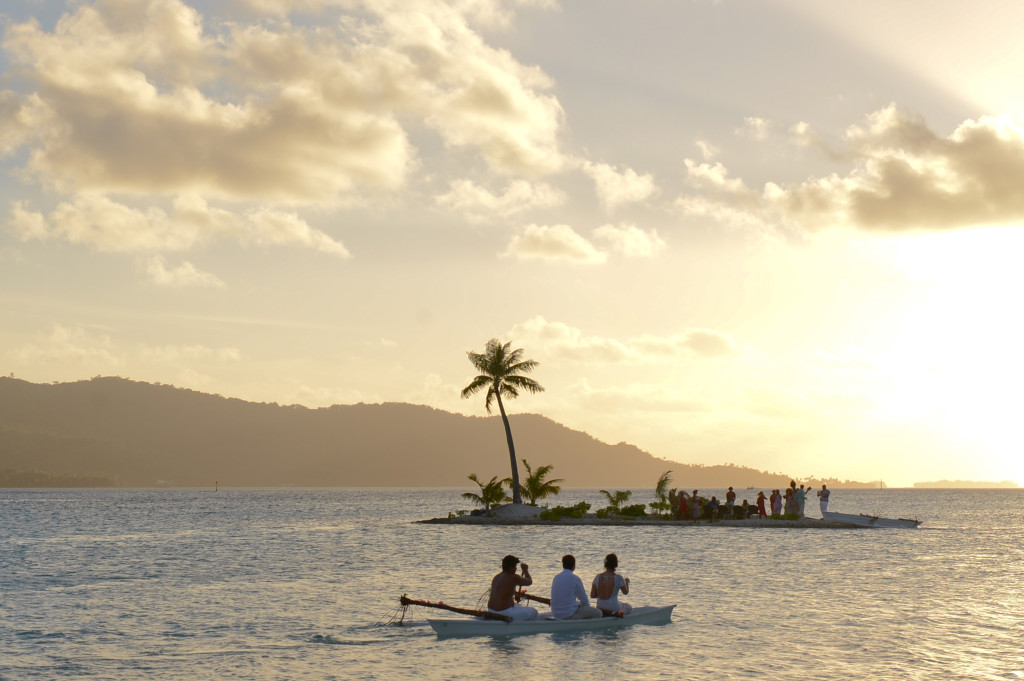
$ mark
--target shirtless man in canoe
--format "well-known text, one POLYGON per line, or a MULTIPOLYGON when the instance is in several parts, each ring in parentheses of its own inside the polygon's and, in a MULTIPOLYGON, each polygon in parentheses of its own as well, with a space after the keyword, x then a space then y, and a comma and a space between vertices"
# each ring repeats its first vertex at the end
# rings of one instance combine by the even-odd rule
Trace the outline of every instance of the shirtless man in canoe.
POLYGON ((514 620, 524 621, 538 619, 538 610, 532 607, 520 605, 515 602, 515 593, 518 586, 531 586, 533 582, 526 563, 521 563, 521 575, 516 574, 516 565, 520 563, 519 559, 512 555, 506 555, 502 560, 502 571, 493 577, 488 604, 488 611, 510 617, 514 620))

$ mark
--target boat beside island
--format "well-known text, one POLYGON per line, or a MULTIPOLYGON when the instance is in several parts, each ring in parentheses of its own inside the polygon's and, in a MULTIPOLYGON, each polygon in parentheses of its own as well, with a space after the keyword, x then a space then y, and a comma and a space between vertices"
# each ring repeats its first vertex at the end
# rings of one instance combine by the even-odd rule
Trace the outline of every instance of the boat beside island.
POLYGON ((895 518, 889 518, 864 514, 853 514, 829 511, 822 511, 823 519, 829 522, 851 525, 859 527, 878 528, 901 528, 910 529, 918 527, 923 521, 915 519, 895 518))

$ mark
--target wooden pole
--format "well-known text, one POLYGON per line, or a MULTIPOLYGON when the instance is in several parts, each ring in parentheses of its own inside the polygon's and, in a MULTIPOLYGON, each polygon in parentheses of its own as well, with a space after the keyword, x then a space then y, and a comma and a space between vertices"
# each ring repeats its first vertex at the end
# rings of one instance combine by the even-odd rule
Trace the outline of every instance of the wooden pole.
POLYGON ((442 602, 434 602, 412 599, 403 594, 400 598, 401 605, 405 606, 414 605, 439 609, 446 610, 462 614, 507 622, 511 622, 512 618, 506 615, 503 615, 485 610, 473 610, 446 605, 442 602))

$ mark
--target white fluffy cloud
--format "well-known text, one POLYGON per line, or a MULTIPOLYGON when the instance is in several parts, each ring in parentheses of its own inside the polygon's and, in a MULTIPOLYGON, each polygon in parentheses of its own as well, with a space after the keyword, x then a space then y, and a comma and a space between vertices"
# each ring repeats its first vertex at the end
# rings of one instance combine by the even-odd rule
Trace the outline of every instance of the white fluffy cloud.
POLYGON ((948 138, 934 133, 922 118, 899 111, 894 105, 872 114, 865 125, 852 127, 847 133, 848 154, 857 162, 856 170, 845 176, 835 175, 787 187, 771 185, 766 188, 765 196, 787 216, 809 227, 818 222, 835 221, 870 230, 946 229, 973 226, 1015 223, 1024 220, 1024 195, 1019 190, 1024 177, 1024 129, 1006 117, 987 117, 963 122, 948 138))
POLYGON ((532 224, 525 227, 520 234, 513 237, 503 255, 523 259, 536 259, 556 261, 568 261, 583 264, 599 264, 605 262, 607 255, 596 248, 588 241, 566 225, 555 225, 549 226, 532 224))
POLYGON ((533 183, 523 180, 517 180, 510 182, 502 193, 496 194, 468 179, 461 179, 450 182, 451 191, 435 199, 438 205, 463 213, 471 222, 481 222, 493 217, 506 218, 531 210, 555 207, 563 203, 566 197, 562 191, 546 183, 533 183))
POLYGON ((554 261, 566 261, 587 264, 601 264, 607 261, 610 253, 619 253, 628 257, 652 258, 667 246, 655 230, 643 231, 634 225, 626 224, 618 226, 607 224, 593 230, 594 238, 608 245, 606 250, 601 249, 566 225, 530 225, 524 228, 521 233, 513 237, 503 256, 524 259, 540 259, 554 261))
MULTIPOLYGON (((230 238, 259 245, 289 245, 302 246, 337 257, 351 257, 344 245, 322 232, 311 227, 295 213, 261 207, 252 209, 241 215, 208 205, 203 199, 193 196, 175 198, 171 213, 155 207, 142 209, 116 202, 102 195, 78 194, 72 201, 61 203, 48 215, 30 210, 19 202, 12 207, 9 225, 20 238, 25 240, 57 238, 89 246, 101 251, 131 253, 184 251, 219 238, 230 238)), ((151 275, 159 274, 159 270, 150 270, 151 275)))
POLYGON ((608 224, 602 226, 595 230, 594 234, 596 238, 609 244, 612 250, 631 257, 642 257, 651 258, 666 248, 665 242, 660 238, 655 230, 644 231, 631 224, 616 226, 608 224))
POLYGON ((1024 220, 1024 194, 1018 190, 1024 179, 1024 128, 1005 116, 965 121, 946 137, 932 131, 921 117, 901 111, 891 105, 870 115, 864 125, 853 126, 846 132, 844 149, 830 149, 808 123, 802 122, 790 127, 791 142, 800 147, 817 147, 833 161, 853 164, 849 172, 788 184, 768 182, 761 193, 747 187, 740 178, 731 177, 724 164, 686 160, 686 182, 693 191, 675 200, 675 208, 685 215, 745 226, 785 228, 792 225, 809 231, 839 226, 874 231, 942 230, 980 226, 1017 224, 1024 220))
POLYGON ((631 168, 627 168, 621 172, 612 165, 582 161, 580 166, 584 173, 591 177, 595 183, 598 198, 607 211, 611 212, 622 205, 644 201, 657 193, 657 187, 651 174, 639 174, 631 168))
POLYGON ((160 255, 150 257, 146 260, 144 266, 146 273, 154 283, 162 286, 177 287, 195 286, 219 288, 223 288, 225 284, 221 279, 209 273, 199 271, 195 266, 188 262, 183 262, 173 267, 168 267, 166 259, 160 255))
MULTIPOLYGON (((552 84, 543 73, 486 44, 469 21, 482 13, 436 1, 345 3, 352 12, 334 29, 308 29, 280 20, 255 24, 211 22, 179 0, 101 0, 76 7, 50 33, 34 22, 8 26, 3 44, 10 56, 37 84, 37 93, 55 121, 32 154, 31 169, 41 178, 67 190, 120 191, 160 194, 190 192, 219 197, 325 201, 362 186, 390 189, 403 184, 416 157, 401 119, 439 131, 449 145, 472 147, 498 171, 540 173, 558 169, 563 163, 556 140, 563 116, 556 99, 542 92, 552 84)), ((25 108, 8 94, 0 102, 4 112, 25 108)), ((0 142, 17 137, 6 124, 0 142)))

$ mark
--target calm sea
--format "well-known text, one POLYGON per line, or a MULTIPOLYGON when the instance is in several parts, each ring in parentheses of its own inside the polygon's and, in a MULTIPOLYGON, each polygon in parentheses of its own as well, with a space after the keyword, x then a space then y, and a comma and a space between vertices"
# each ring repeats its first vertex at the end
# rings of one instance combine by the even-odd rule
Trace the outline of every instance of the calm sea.
MULTIPOLYGON (((346 679, 747 679, 759 681, 787 679, 1024 679, 1024 490, 958 491, 910 490, 835 490, 831 510, 923 518, 918 530, 755 529, 712 527, 483 527, 428 525, 412 522, 468 506, 454 489, 195 489, 187 490, 0 490, 0 680, 43 679, 346 679), (596 633, 537 635, 503 639, 438 639, 424 621, 433 611, 412 609, 404 626, 387 625, 401 595, 476 608, 506 552, 531 563, 536 593, 545 594, 565 552, 577 555, 578 572, 588 584, 608 551, 620 555, 620 572, 631 578, 633 605, 678 604, 672 624, 596 633)), ((565 490, 555 503, 567 505, 583 500, 602 506, 597 490, 565 490)), ((651 501, 651 490, 636 490, 633 501, 651 501)))

